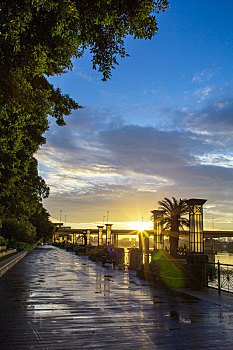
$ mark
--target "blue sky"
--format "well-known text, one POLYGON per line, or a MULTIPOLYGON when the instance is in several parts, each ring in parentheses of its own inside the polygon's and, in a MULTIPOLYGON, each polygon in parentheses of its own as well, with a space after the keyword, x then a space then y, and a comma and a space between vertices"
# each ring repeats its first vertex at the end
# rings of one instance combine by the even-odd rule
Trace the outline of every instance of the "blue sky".
POLYGON ((151 41, 126 39, 126 48, 131 57, 119 60, 119 64, 113 72, 111 80, 102 83, 100 74, 92 70, 90 54, 86 53, 83 58, 74 61, 74 70, 61 76, 50 78, 51 82, 86 108, 74 112, 66 118, 67 126, 59 127, 51 120, 50 130, 46 134, 47 142, 37 154, 40 172, 51 188, 50 198, 44 202, 54 221, 59 220, 59 214, 62 209, 62 221, 66 217, 67 224, 83 226, 100 223, 109 210, 109 220, 113 222, 115 227, 124 222, 150 219, 150 210, 157 209, 157 202, 165 197, 189 198, 196 197, 208 199, 205 208, 205 228, 233 229, 233 140, 232 136, 233 124, 233 52, 232 48, 233 28, 232 16, 233 6, 232 1, 187 1, 171 1, 171 8, 158 17, 158 34, 151 41))

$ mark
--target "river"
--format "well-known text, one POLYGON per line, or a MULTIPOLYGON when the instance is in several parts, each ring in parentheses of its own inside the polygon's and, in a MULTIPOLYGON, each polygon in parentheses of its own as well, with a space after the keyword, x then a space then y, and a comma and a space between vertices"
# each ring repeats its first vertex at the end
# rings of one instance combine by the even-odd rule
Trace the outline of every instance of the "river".
POLYGON ((215 256, 215 262, 218 262, 218 259, 220 263, 225 264, 229 264, 233 265, 233 253, 223 252, 218 252, 215 256))

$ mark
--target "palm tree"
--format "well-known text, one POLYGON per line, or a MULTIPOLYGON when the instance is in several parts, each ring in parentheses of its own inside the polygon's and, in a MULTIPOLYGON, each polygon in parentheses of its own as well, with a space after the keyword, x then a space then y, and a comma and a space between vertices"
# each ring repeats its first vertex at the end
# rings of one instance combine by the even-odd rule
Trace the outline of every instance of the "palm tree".
POLYGON ((185 226, 188 227, 189 225, 189 219, 182 217, 189 212, 188 206, 187 205, 185 201, 185 199, 179 199, 179 201, 173 197, 172 196, 172 200, 171 200, 166 197, 163 200, 158 202, 159 206, 159 210, 162 210, 164 215, 164 224, 165 224, 164 228, 170 231, 170 239, 169 237, 170 245, 170 253, 173 257, 177 255, 178 244, 179 238, 179 229, 182 228, 182 230, 185 226))

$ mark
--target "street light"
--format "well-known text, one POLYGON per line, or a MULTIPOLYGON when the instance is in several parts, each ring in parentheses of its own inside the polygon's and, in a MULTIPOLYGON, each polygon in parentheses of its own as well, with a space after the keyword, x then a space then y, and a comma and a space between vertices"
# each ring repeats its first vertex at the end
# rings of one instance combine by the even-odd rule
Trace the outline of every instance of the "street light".
POLYGON ((197 199, 193 198, 185 201, 189 207, 189 219, 190 223, 189 236, 189 248, 190 252, 197 253, 203 253, 204 251, 204 246, 203 225, 203 204, 208 200, 202 199, 197 199))

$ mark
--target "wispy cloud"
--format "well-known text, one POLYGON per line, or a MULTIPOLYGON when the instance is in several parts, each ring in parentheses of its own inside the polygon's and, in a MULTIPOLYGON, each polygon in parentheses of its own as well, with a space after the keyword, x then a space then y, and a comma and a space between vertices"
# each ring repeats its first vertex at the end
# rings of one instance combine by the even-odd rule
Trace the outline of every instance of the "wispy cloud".
POLYGON ((210 80, 214 75, 216 71, 216 70, 205 69, 199 72, 195 73, 192 79, 192 82, 195 83, 202 83, 210 80))
POLYGON ((199 89, 194 92, 194 94, 198 96, 199 100, 198 98, 198 103, 200 103, 207 99, 213 91, 213 88, 209 86, 206 86, 206 87, 199 89))

